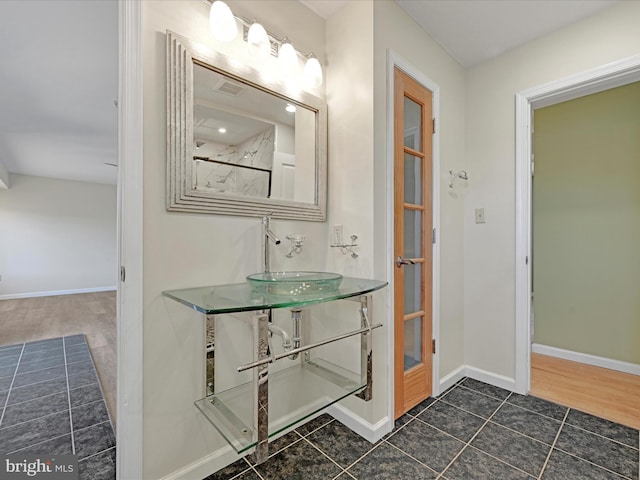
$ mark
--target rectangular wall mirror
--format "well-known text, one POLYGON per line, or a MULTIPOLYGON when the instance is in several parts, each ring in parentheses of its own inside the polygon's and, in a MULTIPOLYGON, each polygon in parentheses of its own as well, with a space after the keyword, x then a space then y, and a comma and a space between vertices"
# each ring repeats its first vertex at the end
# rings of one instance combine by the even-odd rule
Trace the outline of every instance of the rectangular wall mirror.
POLYGON ((167 210, 177 211, 254 216, 261 216, 270 213, 276 218, 324 221, 326 217, 327 127, 326 105, 321 99, 302 91, 291 91, 277 81, 263 77, 259 71, 171 32, 167 32, 167 93, 168 97, 167 210))

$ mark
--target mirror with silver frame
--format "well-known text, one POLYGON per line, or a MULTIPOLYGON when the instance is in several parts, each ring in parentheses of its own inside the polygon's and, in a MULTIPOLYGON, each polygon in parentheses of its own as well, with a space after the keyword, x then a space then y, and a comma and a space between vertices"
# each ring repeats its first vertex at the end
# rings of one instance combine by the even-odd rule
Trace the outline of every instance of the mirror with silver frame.
POLYGON ((267 78, 259 71, 171 32, 167 32, 167 91, 168 99, 167 122, 167 210, 176 211, 251 216, 270 214, 275 218, 324 221, 326 217, 327 131, 326 105, 322 100, 306 92, 288 88, 278 80, 267 78))

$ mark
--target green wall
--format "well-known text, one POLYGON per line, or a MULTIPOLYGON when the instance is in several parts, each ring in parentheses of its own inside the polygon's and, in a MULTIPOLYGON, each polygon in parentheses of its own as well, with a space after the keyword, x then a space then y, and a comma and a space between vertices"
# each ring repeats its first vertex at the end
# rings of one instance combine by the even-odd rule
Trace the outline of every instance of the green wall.
POLYGON ((640 82, 536 110, 534 128, 535 175, 533 181, 533 199, 534 343, 640 364, 640 82))

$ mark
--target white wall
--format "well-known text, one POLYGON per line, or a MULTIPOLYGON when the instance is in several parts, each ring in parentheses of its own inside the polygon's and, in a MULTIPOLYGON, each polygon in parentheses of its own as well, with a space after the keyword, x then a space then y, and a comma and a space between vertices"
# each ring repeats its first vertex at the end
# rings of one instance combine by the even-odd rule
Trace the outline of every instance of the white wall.
POLYGON ((115 288, 117 279, 116 236, 116 186, 10 174, 10 188, 0 192, 0 299, 47 294, 72 293, 67 291, 115 288))
MULTIPOLYGON (((162 290, 240 282, 249 274, 261 270, 261 224, 258 218, 167 212, 165 206, 166 137, 165 32, 169 29, 196 42, 220 49, 224 53, 248 60, 236 44, 219 44, 211 37, 208 22, 208 4, 199 0, 143 1, 144 145, 144 404, 144 479, 156 479, 198 464, 197 471, 208 474, 221 466, 214 457, 227 448, 227 443, 198 411, 192 403, 203 396, 202 318, 183 306, 162 297, 162 290)), ((250 1, 229 1, 229 5, 237 15, 259 19, 267 29, 280 36, 287 34, 298 48, 305 51, 314 51, 324 65, 324 21, 297 2, 286 2, 286 14, 283 14, 282 2, 250 1)), ((272 269, 277 270, 311 269, 323 270, 328 250, 328 235, 325 223, 280 221, 274 220, 271 229, 284 240, 282 246, 272 249, 272 269), (290 233, 305 233, 307 237, 302 254, 286 259, 287 246, 284 237, 290 233)), ((323 89, 311 93, 323 96, 323 89)))
MULTIPOLYGON (((343 241, 348 242, 352 234, 358 235, 357 259, 343 253, 337 247, 330 250, 326 269, 354 277, 387 279, 374 273, 374 247, 378 239, 374 236, 373 161, 373 4, 369 2, 349 2, 326 21, 327 54, 326 85, 328 109, 329 164, 328 193, 328 225, 343 225, 343 241)), ((347 398, 341 403, 371 424, 385 417, 387 408, 386 381, 388 374, 386 364, 387 353, 383 329, 377 329, 373 336, 373 399, 368 403, 356 398, 347 398)), ((357 339, 328 346, 332 358, 347 359, 352 352, 358 352, 357 339)), ((385 314, 388 290, 375 293, 374 322, 387 321, 385 314)), ((328 325, 327 330, 339 331, 339 325, 328 325)), ((357 360, 351 356, 352 363, 357 360)))
POLYGON ((388 228, 386 221, 388 176, 387 139, 387 50, 391 49, 440 87, 440 116, 437 120, 440 142, 440 198, 440 231, 437 236, 441 251, 441 273, 438 282, 440 290, 440 346, 440 373, 441 379, 464 364, 463 337, 463 225, 463 203, 465 195, 465 186, 457 187, 455 193, 448 189, 448 171, 465 168, 465 71, 393 1, 374 1, 374 54, 375 104, 373 137, 374 141, 374 164, 375 174, 373 200, 375 207, 374 225, 375 233, 375 272, 378 277, 385 278, 392 266, 387 260, 387 253, 394 246, 386 241, 388 228))
POLYGON ((513 380, 515 373, 514 343, 515 329, 514 269, 515 231, 514 175, 515 167, 514 123, 515 117, 514 97, 517 92, 623 58, 640 53, 640 2, 621 2, 598 14, 469 70, 467 76, 467 124, 466 161, 469 177, 465 203, 464 267, 465 345, 465 364, 503 376, 506 381, 513 380), (486 224, 475 224, 473 210, 480 207, 485 208, 486 224))

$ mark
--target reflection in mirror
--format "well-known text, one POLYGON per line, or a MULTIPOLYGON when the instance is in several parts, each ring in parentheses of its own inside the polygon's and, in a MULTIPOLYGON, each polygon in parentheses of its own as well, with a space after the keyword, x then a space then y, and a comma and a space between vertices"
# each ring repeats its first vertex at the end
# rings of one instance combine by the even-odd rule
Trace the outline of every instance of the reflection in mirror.
POLYGON ((315 135, 301 135, 305 130, 314 132, 316 112, 237 81, 230 77, 196 64, 194 68, 194 93, 193 124, 195 153, 194 157, 193 180, 194 190, 232 193, 310 203, 315 203, 315 135))
POLYGON ((258 216, 271 211, 275 218, 293 218, 324 221, 326 198, 326 107, 319 99, 303 92, 299 95, 285 96, 275 85, 258 85, 259 73, 245 66, 240 77, 227 57, 216 52, 203 53, 202 47, 168 32, 169 94, 168 128, 169 146, 168 209, 258 216), (185 63, 182 51, 188 54, 185 63))

